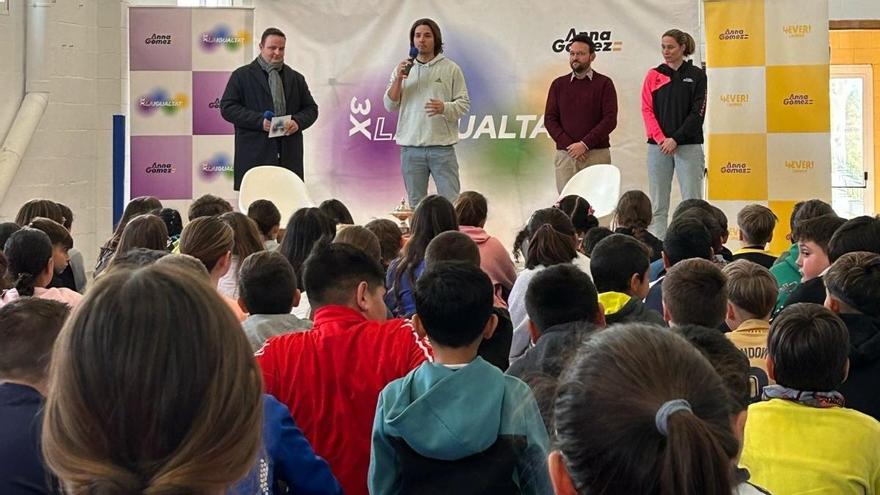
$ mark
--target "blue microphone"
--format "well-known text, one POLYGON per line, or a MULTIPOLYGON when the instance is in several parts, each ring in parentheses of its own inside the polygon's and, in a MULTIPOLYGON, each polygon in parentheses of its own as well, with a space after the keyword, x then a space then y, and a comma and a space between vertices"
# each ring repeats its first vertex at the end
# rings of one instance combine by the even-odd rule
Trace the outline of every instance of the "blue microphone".
POLYGON ((419 52, 415 46, 411 46, 409 53, 409 62, 407 66, 403 70, 403 74, 408 76, 414 64, 414 59, 418 56, 419 52))
POLYGON ((274 116, 275 116, 274 112, 268 110, 263 113, 263 115, 264 119, 269 120, 271 121, 274 116))

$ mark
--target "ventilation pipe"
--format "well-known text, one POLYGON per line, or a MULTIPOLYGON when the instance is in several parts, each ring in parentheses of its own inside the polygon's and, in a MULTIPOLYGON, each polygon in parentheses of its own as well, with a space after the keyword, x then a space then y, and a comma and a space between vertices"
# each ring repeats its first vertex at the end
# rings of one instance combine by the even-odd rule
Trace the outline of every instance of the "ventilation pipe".
POLYGON ((27 0, 25 12, 26 21, 25 66, 25 95, 0 151, 0 202, 5 197, 19 168, 24 155, 36 131, 48 105, 49 98, 50 76, 47 61, 48 8, 54 5, 54 0, 27 0))

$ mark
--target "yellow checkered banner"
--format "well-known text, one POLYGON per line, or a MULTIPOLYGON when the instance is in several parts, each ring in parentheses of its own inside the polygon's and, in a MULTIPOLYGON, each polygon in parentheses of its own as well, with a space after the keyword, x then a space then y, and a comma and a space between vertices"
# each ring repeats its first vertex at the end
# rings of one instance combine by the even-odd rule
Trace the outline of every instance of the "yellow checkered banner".
POLYGON ((758 203, 769 206, 779 218, 771 249, 777 253, 787 248, 788 219, 795 202, 816 197, 831 202, 829 79, 828 0, 704 0, 708 94, 706 125, 707 137, 708 199, 721 207, 732 219, 745 204, 758 203))

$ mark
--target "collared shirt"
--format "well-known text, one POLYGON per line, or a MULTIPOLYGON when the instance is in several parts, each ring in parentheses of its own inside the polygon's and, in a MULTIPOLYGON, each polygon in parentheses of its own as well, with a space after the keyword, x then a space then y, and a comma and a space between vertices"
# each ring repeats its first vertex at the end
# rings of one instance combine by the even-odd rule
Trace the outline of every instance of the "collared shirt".
MULTIPOLYGON (((592 81, 594 73, 594 72, 591 67, 586 73, 584 77, 588 78, 592 81)), ((576 79, 583 79, 583 77, 577 77, 574 71, 572 71, 570 81, 574 81, 576 79)))

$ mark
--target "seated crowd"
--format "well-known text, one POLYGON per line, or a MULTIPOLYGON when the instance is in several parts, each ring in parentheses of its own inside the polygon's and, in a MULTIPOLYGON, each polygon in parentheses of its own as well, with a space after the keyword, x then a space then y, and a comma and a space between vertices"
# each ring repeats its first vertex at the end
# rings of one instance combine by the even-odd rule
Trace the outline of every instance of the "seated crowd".
POLYGON ((127 494, 131 493, 330 494, 707 494, 880 493, 880 218, 840 219, 829 205, 817 199, 797 203, 787 229, 791 247, 778 258, 767 249, 779 220, 765 205, 746 205, 735 218, 741 249, 729 251, 727 216, 705 200, 686 200, 677 207, 662 241, 650 233, 651 202, 641 190, 622 194, 609 228, 600 226, 586 197, 568 196, 531 214, 510 251, 486 230, 490 204, 482 194, 468 190, 453 202, 429 195, 415 208, 408 237, 392 221, 378 218, 359 226, 343 203, 334 199, 295 212, 285 221, 272 201, 257 200, 242 214, 223 199, 208 194, 191 203, 184 226, 180 213, 149 196, 132 199, 90 271, 73 243, 71 209, 47 199, 28 200, 12 222, 0 223, 0 493, 127 494))

